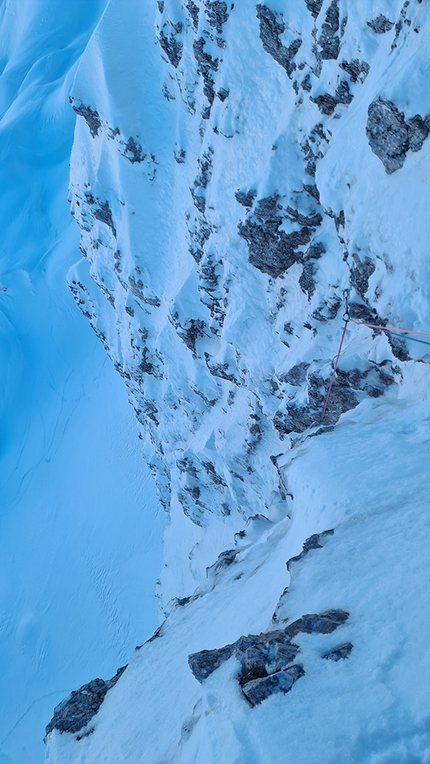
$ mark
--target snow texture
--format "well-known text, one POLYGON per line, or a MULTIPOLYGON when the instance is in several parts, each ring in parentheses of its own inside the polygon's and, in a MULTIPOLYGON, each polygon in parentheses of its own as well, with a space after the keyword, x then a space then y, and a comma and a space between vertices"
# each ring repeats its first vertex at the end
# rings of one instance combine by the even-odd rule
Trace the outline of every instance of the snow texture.
POLYGON ((0 764, 41 764, 46 753, 42 738, 53 707, 74 688, 98 675, 109 677, 127 660, 134 646, 157 626, 158 614, 152 587, 161 565, 161 535, 165 521, 153 491, 152 480, 139 452, 135 421, 122 384, 84 318, 77 309, 66 283, 67 271, 79 255, 79 237, 67 203, 69 162, 76 116, 67 101, 77 63, 103 11, 104 3, 97 0, 9 0, 0 3, 0 221, 1 225, 0 278, 0 764))
POLYGON ((71 210, 81 230, 81 259, 68 273, 71 292, 124 381, 139 424, 144 451, 170 519, 164 535, 164 562, 157 589, 165 621, 134 655, 83 731, 47 733, 47 763, 167 764, 364 763, 430 762, 428 610, 428 428, 429 345, 362 326, 360 322, 430 332, 428 141, 430 107, 427 4, 417 0, 248 2, 110 0, 79 62, 69 99, 77 117, 70 176, 71 210), (350 322, 324 423, 321 414, 346 311, 358 324, 350 322), (334 629, 297 629, 296 625, 329 613, 344 614, 334 629), (275 663, 284 643, 272 633, 287 633, 295 631, 292 664, 275 663), (264 660, 246 652, 263 646, 264 660))

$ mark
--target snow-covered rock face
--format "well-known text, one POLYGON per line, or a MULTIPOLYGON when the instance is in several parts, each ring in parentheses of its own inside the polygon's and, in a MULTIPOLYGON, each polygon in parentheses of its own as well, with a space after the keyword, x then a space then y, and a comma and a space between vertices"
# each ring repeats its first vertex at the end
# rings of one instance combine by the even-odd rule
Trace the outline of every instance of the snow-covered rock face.
MULTIPOLYGON (((85 258, 70 274, 70 287, 126 382, 164 505, 170 510, 172 522, 166 538, 167 557, 181 535, 180 570, 171 560, 162 577, 164 600, 189 595, 205 575, 209 548, 213 557, 233 544, 233 536, 256 514, 275 520, 287 511, 289 486, 277 460, 304 430, 318 426, 345 310, 344 290, 350 290, 350 316, 356 319, 416 327, 430 324, 426 295, 416 290, 428 268, 422 215, 430 97, 427 88, 425 4, 415 1, 350 4, 344 0, 266 4, 170 1, 142 3, 111 1, 81 63, 71 100, 78 117, 71 169, 71 209, 81 228, 81 248, 85 258)), ((401 341, 354 327, 344 353, 325 420, 328 425, 369 396, 395 395, 412 352, 401 341)))
POLYGON ((167 620, 137 653, 77 740, 54 732, 48 736, 48 761, 183 762, 341 762, 430 761, 430 741, 418 700, 406 690, 402 677, 425 642, 410 624, 426 606, 417 583, 427 547, 427 427, 428 347, 360 323, 430 332, 429 207, 428 173, 430 114, 427 49, 430 33, 426 1, 268 0, 264 3, 175 0, 142 3, 111 0, 82 60, 70 99, 78 119, 71 165, 71 209, 81 228, 82 259, 68 276, 73 294, 125 380, 163 503, 170 514, 159 592, 167 620), (350 319, 324 422, 321 415, 347 312, 350 319), (342 613, 335 637, 312 626, 342 613), (389 748, 402 715, 404 750, 389 748), (317 735, 334 724, 330 745, 320 747, 317 735), (379 727, 375 719, 381 707, 385 715, 379 727), (410 567, 411 552, 421 563, 410 567))

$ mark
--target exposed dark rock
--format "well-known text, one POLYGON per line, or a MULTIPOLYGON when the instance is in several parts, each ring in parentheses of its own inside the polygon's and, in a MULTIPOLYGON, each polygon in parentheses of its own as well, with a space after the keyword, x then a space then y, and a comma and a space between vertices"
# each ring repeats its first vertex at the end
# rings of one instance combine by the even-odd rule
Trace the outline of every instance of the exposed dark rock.
POLYGON ((297 224, 303 226, 307 226, 311 228, 315 228, 322 224, 322 218, 321 214, 314 211, 310 214, 305 214, 301 213, 297 210, 287 205, 285 216, 289 221, 297 224))
POLYGON ((83 116, 87 124, 91 134, 93 138, 97 136, 101 127, 102 123, 98 112, 90 107, 83 104, 79 106, 74 105, 73 103, 72 107, 76 114, 83 116))
POLYGON ((309 243, 313 229, 322 222, 320 215, 316 213, 309 216, 304 216, 291 208, 287 209, 286 217, 289 221, 304 224, 300 230, 289 233, 279 230, 284 218, 278 213, 283 209, 278 204, 279 197, 275 194, 274 196, 262 199, 258 203, 251 216, 244 223, 240 223, 238 227, 240 236, 246 240, 249 248, 249 262, 263 272, 275 278, 281 275, 296 262, 303 260, 303 252, 301 248, 309 243))
POLYGON ((302 433, 310 427, 317 423, 318 419, 316 415, 310 411, 309 407, 288 405, 286 414, 279 411, 274 415, 273 422, 275 428, 281 437, 295 432, 298 433, 302 433))
POLYGON ((406 121, 403 113, 399 111, 393 102, 379 97, 370 104, 368 111, 368 119, 366 127, 366 132, 371 149, 382 162, 388 174, 391 174, 403 166, 408 151, 419 151, 428 135, 429 131, 428 121, 417 115, 406 121))
POLYGON ((217 574, 221 571, 228 567, 235 561, 238 551, 234 549, 230 549, 232 550, 227 550, 219 554, 217 561, 212 565, 206 568, 206 576, 208 577, 210 573, 217 574))
POLYGON ((176 37, 175 32, 167 36, 163 30, 160 30, 159 37, 160 44, 163 50, 166 54, 171 64, 176 68, 178 67, 182 56, 183 44, 176 37))
POLYGON ((260 703, 273 694, 282 692, 286 693, 290 691, 295 681, 304 675, 304 671, 302 667, 298 665, 293 665, 287 669, 277 672, 266 677, 254 679, 246 684, 242 689, 243 693, 249 702, 254 706, 260 703))
POLYGON ((175 160, 178 164, 182 164, 185 163, 186 156, 186 152, 184 149, 178 148, 180 149, 175 150, 174 155, 175 160))
POLYGON ((334 631, 348 619, 349 613, 339 609, 335 610, 329 610, 319 615, 313 614, 306 615, 289 625, 285 629, 285 633, 291 639, 301 633, 309 633, 328 634, 334 631))
POLYGON ((397 45, 400 34, 403 27, 403 23, 400 19, 395 25, 395 36, 391 46, 391 50, 397 49, 397 45))
POLYGON ((143 153, 142 146, 132 137, 130 137, 125 145, 125 151, 124 155, 132 164, 138 162, 143 162, 147 155, 143 153))
POLYGON ((191 0, 186 0, 185 5, 190 15, 195 31, 197 31, 199 19, 199 8, 196 3, 191 0))
MULTIPOLYGON (((281 438, 294 433, 301 433, 320 422, 328 385, 328 381, 312 373, 308 378, 308 405, 287 404, 286 411, 278 410, 274 416, 273 423, 281 438)), ((325 424, 335 424, 343 413, 356 407, 360 401, 356 390, 365 390, 365 385, 353 384, 355 377, 351 371, 351 376, 338 372, 333 384, 329 405, 325 417, 325 424)), ((357 371, 358 379, 360 380, 364 377, 357 371)))
POLYGON ((230 93, 230 90, 226 88, 221 87, 218 91, 217 94, 218 98, 223 102, 226 100, 230 93))
POLYGON ((365 61, 360 61, 359 59, 355 59, 349 62, 343 60, 339 65, 341 69, 342 69, 348 73, 352 82, 355 83, 359 80, 362 84, 370 71, 370 65, 365 61))
POLYGON ((342 104, 349 105, 353 99, 353 96, 349 89, 349 85, 346 81, 342 81, 337 88, 334 95, 328 93, 314 98, 312 96, 310 100, 316 103, 321 112, 322 113, 329 116, 333 114, 335 109, 338 104, 342 104))
POLYGON ((206 679, 218 668, 234 654, 235 650, 235 645, 228 645, 222 649, 204 650, 190 655, 188 659, 188 663, 191 670, 196 679, 201 683, 206 679))
POLYGON ((304 184, 303 186, 304 190, 318 202, 320 202, 320 196, 318 188, 315 184, 304 184))
POLYGON ((285 25, 281 18, 268 8, 261 3, 256 6, 257 14, 260 24, 260 38, 262 42, 264 50, 271 55, 278 64, 282 66, 290 78, 296 67, 293 60, 302 43, 300 38, 296 39, 287 47, 281 43, 280 36, 285 30, 285 25))
POLYGON ((204 528, 206 524, 206 520, 205 516, 207 513, 207 507, 197 500, 192 495, 192 489, 185 489, 191 494, 192 502, 190 503, 187 496, 180 492, 177 493, 178 500, 181 505, 184 514, 197 526, 204 528))
POLYGON ((366 24, 377 34, 383 34, 391 30, 394 26, 394 22, 389 21, 384 15, 381 14, 376 18, 366 24))
POLYGON ((100 202, 102 201, 98 200, 98 204, 99 206, 94 209, 93 213, 95 218, 104 223, 111 229, 114 236, 116 237, 117 233, 113 221, 112 212, 108 201, 100 202))
POLYGON ((276 643, 274 650, 274 660, 267 666, 272 670, 277 671, 282 670, 293 664, 300 650, 299 646, 292 644, 286 644, 276 643))
POLYGON ((212 462, 208 461, 202 461, 202 464, 211 480, 215 485, 219 485, 225 487, 227 487, 225 480, 217 473, 214 466, 212 462))
POLYGON ((316 287, 316 283, 314 277, 316 272, 316 268, 313 262, 309 261, 304 264, 302 273, 299 279, 299 284, 303 292, 307 294, 309 301, 314 293, 316 287))
POLYGON ((327 536, 330 536, 334 534, 334 529, 329 529, 319 534, 314 534, 305 540, 300 554, 293 557, 288 560, 286 564, 288 572, 290 570, 291 564, 299 561, 305 557, 311 550, 322 548, 324 544, 319 542, 324 540, 327 536))
POLYGON ((197 469, 189 457, 184 457, 183 459, 177 460, 176 464, 181 473, 185 472, 190 475, 194 478, 198 478, 198 473, 197 469))
POLYGON ((198 65, 197 71, 203 77, 203 91, 209 103, 209 110, 205 111, 204 117, 208 119, 210 112, 210 108, 214 100, 215 96, 214 81, 211 72, 214 72, 218 70, 219 62, 219 58, 212 58, 211 55, 204 50, 206 42, 204 38, 202 37, 193 42, 193 52, 198 65))
POLYGON ((213 376, 218 377, 231 382, 239 386, 240 383, 236 376, 233 374, 231 369, 228 363, 211 363, 209 354, 206 351, 204 354, 207 367, 210 372, 213 376))
POLYGON ((311 77, 310 73, 307 73, 303 79, 301 83, 301 85, 302 89, 308 92, 310 92, 312 88, 311 77))
POLYGON ((229 15, 227 11, 227 3, 219 0, 205 0, 206 14, 209 24, 215 29, 218 34, 222 34, 223 25, 228 19, 229 15))
POLYGON ((200 193, 201 194, 196 194, 195 188, 190 188, 190 190, 193 200, 194 205, 201 214, 204 214, 206 207, 206 199, 204 195, 200 193))
POLYGON ((326 248, 322 242, 318 242, 311 245, 306 252, 305 260, 312 259, 318 259, 326 252, 326 248))
POLYGON ((337 33, 339 32, 340 25, 339 10, 339 0, 332 0, 326 14, 325 21, 322 26, 322 30, 318 42, 321 48, 321 58, 327 60, 332 59, 336 60, 338 57, 340 49, 340 39, 337 33))
POLYGON ((198 681, 203 682, 208 676, 233 655, 240 661, 242 669, 238 679, 243 686, 248 680, 248 673, 250 669, 258 670, 262 676, 276 672, 285 668, 288 663, 295 660, 300 648, 291 642, 292 638, 300 633, 315 633, 326 634, 331 633, 347 620, 349 614, 342 610, 331 610, 318 614, 308 614, 282 629, 255 635, 242 636, 234 643, 219 649, 200 651, 189 656, 188 662, 191 670, 198 681))
POLYGON ((323 4, 323 0, 305 0, 305 3, 309 11, 313 16, 316 20, 321 10, 323 4))
POLYGON ((235 193, 235 197, 238 202, 244 207, 251 208, 253 205, 254 200, 256 196, 256 190, 251 190, 247 192, 238 191, 235 193))
POLYGON ((376 311, 372 308, 367 305, 351 302, 349 306, 349 313, 351 318, 375 324, 386 325, 386 322, 380 319, 376 311))
POLYGON ((196 228, 190 230, 191 245, 189 251, 197 263, 200 263, 205 253, 205 245, 210 235, 212 228, 205 219, 206 218, 200 217, 196 228))
POLYGON ((342 304, 341 300, 338 298, 336 298, 331 301, 327 302, 323 305, 319 307, 313 312, 312 317, 319 321, 324 322, 328 320, 336 317, 339 310, 342 304))
MULTIPOLYGON (((335 424, 343 413, 355 408, 361 400, 355 391, 348 378, 340 379, 338 374, 332 386, 330 399, 324 422, 327 424, 335 424)), ((318 419, 320 419, 323 406, 327 390, 327 381, 323 381, 315 375, 310 378, 308 395, 311 407, 318 412, 318 419)))
POLYGON ((348 658, 353 648, 353 644, 349 642, 321 656, 325 659, 331 660, 336 662, 342 659, 348 658))
POLYGON ((256 679, 268 676, 268 673, 264 666, 259 663, 255 665, 250 665, 249 667, 243 668, 239 674, 238 679, 240 686, 243 687, 246 683, 251 682, 256 679))
POLYGON ((411 358, 407 350, 406 344, 401 338, 396 336, 391 333, 387 333, 387 337, 393 354, 399 361, 405 362, 411 360, 411 358))
POLYGON ((368 289, 368 283, 369 279, 375 270, 375 265, 371 259, 367 256, 365 257, 364 261, 360 260, 357 254, 353 253, 354 265, 350 268, 351 278, 351 283, 354 287, 359 295, 364 299, 364 297, 368 289))
POLYGON ((130 287, 130 290, 134 297, 141 302, 149 305, 153 307, 160 307, 161 303, 159 298, 156 296, 145 296, 145 286, 141 279, 136 280, 134 276, 130 275, 128 278, 128 282, 130 287))
POLYGON ((199 187, 205 189, 209 182, 211 176, 212 168, 212 159, 213 151, 210 147, 198 160, 199 172, 194 182, 194 188, 196 189, 199 187))
POLYGON ((54 728, 62 732, 74 733, 77 732, 87 725, 90 720, 98 711, 107 693, 116 683, 126 668, 126 666, 120 668, 112 678, 107 681, 97 678, 84 685, 77 690, 72 692, 68 697, 55 707, 53 716, 46 728, 46 737, 54 728))
MULTIPOLYGON (((264 416, 261 416, 255 413, 251 413, 247 422, 249 435, 247 439, 247 454, 254 453, 259 443, 262 441, 264 432, 263 426, 264 416)), ((260 414, 262 414, 261 406, 260 408, 259 406, 260 414)))
POLYGON ((382 98, 378 98, 370 104, 368 111, 368 119, 366 127, 366 132, 371 149, 383 163, 388 175, 403 167, 409 145, 407 127, 402 113, 397 109, 393 103, 382 98))
POLYGON ((412 152, 416 152, 422 149, 424 141, 428 136, 429 132, 429 120, 427 117, 424 121, 420 115, 416 115, 405 122, 408 130, 409 147, 412 152))
POLYGON ((181 325, 179 321, 179 314, 175 311, 171 316, 172 322, 179 336, 185 344, 195 356, 196 352, 196 343, 198 339, 206 335, 206 325, 204 321, 200 319, 190 319, 186 321, 185 325, 181 325))
POLYGON ((296 386, 301 386, 305 382, 309 365, 308 363, 303 362, 298 364, 293 367, 285 374, 280 377, 281 381, 296 386))

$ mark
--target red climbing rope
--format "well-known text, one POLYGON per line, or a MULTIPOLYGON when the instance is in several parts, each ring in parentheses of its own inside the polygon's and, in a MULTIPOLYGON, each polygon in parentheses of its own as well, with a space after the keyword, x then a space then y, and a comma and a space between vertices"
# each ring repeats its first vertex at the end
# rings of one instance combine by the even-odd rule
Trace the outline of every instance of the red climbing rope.
POLYGON ((430 333, 405 329, 381 326, 351 319, 348 312, 346 312, 344 318, 345 324, 342 336, 330 381, 321 417, 321 421, 323 421, 325 416, 331 393, 336 373, 341 352, 347 329, 348 323, 352 323, 359 326, 365 326, 374 329, 396 334, 415 335, 430 337, 430 333))
POLYGON ((334 381, 343 344, 345 337, 348 324, 350 319, 345 317, 345 323, 341 339, 337 356, 335 361, 333 370, 323 409, 321 420, 323 422, 325 415, 330 397, 332 388, 334 381))
POLYGON ((388 332, 401 333, 408 334, 425 336, 430 337, 430 333, 398 328, 388 327, 381 326, 354 320, 355 319, 349 319, 350 322, 358 325, 365 326, 369 328, 376 329, 388 332))

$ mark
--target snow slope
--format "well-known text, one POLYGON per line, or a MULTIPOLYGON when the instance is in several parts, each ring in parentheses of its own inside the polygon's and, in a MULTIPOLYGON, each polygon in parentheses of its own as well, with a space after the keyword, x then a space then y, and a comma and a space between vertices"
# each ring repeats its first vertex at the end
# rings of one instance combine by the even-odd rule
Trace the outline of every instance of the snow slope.
MULTIPOLYGON (((429 661, 426 637, 428 549, 428 422, 429 346, 360 325, 366 323, 430 332, 428 242, 430 124, 427 2, 319 0, 224 3, 201 0, 125 3, 111 0, 80 61, 71 93, 77 119, 70 180, 72 211, 81 228, 82 259, 68 274, 74 296, 124 380, 138 420, 146 456, 171 519, 164 536, 164 563, 159 590, 166 622, 137 652, 92 719, 72 734, 55 729, 48 735, 47 762, 262 763, 430 762, 427 706, 429 661), (334 610, 350 615, 332 634, 300 630, 296 662, 303 671, 288 694, 274 694, 252 708, 238 685, 240 651, 230 645, 250 633, 250 650, 291 627, 302 617, 334 610), (324 425, 321 414, 347 307, 351 318, 324 425), (187 656, 213 649, 211 675, 193 677, 187 656), (306 556, 284 567, 310 537, 333 529, 306 556), (350 657, 325 661, 324 655, 351 643, 350 657)), ((254 681, 276 681, 283 669, 259 665, 254 681)))
POLYGON ((0 383, 0 762, 16 764, 36 764, 44 759, 43 733, 52 706, 78 683, 98 673, 109 674, 125 661, 136 643, 159 623, 152 589, 161 564, 160 535, 165 524, 149 476, 140 456, 134 420, 122 385, 89 327, 75 305, 66 284, 66 272, 79 254, 77 233, 68 211, 67 188, 74 116, 67 99, 76 64, 102 11, 104 2, 1 2, 0 59, 1 242, 0 257, 0 352, 2 373, 0 383))

